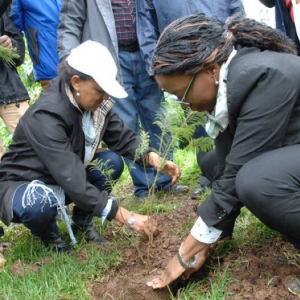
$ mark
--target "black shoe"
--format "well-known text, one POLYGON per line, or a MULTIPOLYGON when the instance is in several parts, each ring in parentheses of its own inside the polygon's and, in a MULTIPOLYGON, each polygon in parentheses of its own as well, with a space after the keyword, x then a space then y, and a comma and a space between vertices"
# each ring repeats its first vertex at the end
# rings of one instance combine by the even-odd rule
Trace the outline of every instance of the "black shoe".
POLYGON ((177 184, 173 184, 167 189, 165 190, 175 194, 186 193, 190 190, 189 189, 187 186, 177 184))
POLYGON ((91 242, 99 243, 105 245, 109 245, 109 242, 104 238, 100 236, 99 235, 96 231, 92 224, 90 224, 86 226, 81 227, 78 225, 74 223, 73 225, 72 223, 72 229, 74 234, 84 234, 85 238, 87 242, 91 242))
POLYGON ((70 245, 61 238, 61 236, 57 235, 55 235, 52 239, 44 240, 43 241, 46 246, 50 248, 52 248, 52 250, 56 252, 61 253, 65 252, 66 253, 71 251, 72 249, 70 245))
POLYGON ((202 198, 202 196, 201 198, 202 194, 205 190, 205 188, 203 186, 199 185, 193 192, 191 196, 191 199, 194 200, 198 200, 202 198))

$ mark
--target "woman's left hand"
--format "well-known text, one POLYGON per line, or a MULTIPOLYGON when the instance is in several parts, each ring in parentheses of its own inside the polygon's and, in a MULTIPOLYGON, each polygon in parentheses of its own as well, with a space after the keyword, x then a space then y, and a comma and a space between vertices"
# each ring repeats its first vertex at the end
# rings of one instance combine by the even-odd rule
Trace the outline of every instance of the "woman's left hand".
MULTIPOLYGON (((172 182, 173 184, 177 182, 179 179, 181 175, 180 167, 171 161, 166 161, 165 165, 161 168, 161 171, 166 174, 172 177, 172 182)), ((162 159, 159 155, 154 152, 150 152, 148 155, 149 159, 149 164, 155 168, 155 169, 159 169, 161 167, 161 163, 162 159)))

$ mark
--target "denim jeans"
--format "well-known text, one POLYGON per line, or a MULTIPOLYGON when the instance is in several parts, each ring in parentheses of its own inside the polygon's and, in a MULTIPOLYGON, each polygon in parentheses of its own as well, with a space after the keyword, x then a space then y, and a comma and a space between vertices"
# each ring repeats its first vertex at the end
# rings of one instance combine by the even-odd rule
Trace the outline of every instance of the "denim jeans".
MULTIPOLYGON (((150 146, 156 149, 159 149, 161 133, 161 129, 155 124, 153 124, 157 115, 161 114, 161 105, 164 100, 163 94, 158 85, 150 79, 139 51, 134 52, 120 51, 119 56, 123 80, 122 86, 128 94, 127 99, 115 99, 114 110, 125 123, 134 131, 139 134, 139 120, 143 128, 149 135, 150 139, 150 146)), ((143 166, 140 166, 125 158, 125 162, 130 168, 130 172, 135 188, 134 194, 139 197, 148 194, 148 191, 152 184, 156 175, 156 171, 152 168, 148 168, 145 170, 143 166)), ((164 174, 159 174, 156 184, 156 190, 161 189, 167 189, 171 184, 171 177, 164 174)))
MULTIPOLYGON (((45 193, 44 189, 40 187, 34 190, 34 195, 31 197, 36 199, 34 204, 29 206, 22 205, 22 198, 26 189, 29 184, 23 184, 16 190, 13 201, 13 218, 12 222, 25 224, 24 225, 29 229, 33 235, 45 240, 51 239, 58 234, 58 230, 55 218, 57 214, 57 201, 53 193, 45 193)), ((115 171, 111 175, 111 180, 116 181, 121 176, 124 166, 122 159, 119 155, 112 151, 97 152, 93 159, 98 159, 104 162, 108 161, 107 166, 115 171)), ((111 191, 111 187, 108 183, 107 177, 102 174, 100 170, 93 170, 89 167, 87 170, 87 177, 91 184, 95 185, 100 191, 106 190, 111 191)), ((90 224, 93 216, 85 211, 81 210, 75 205, 73 212, 73 221, 81 227, 90 224)))

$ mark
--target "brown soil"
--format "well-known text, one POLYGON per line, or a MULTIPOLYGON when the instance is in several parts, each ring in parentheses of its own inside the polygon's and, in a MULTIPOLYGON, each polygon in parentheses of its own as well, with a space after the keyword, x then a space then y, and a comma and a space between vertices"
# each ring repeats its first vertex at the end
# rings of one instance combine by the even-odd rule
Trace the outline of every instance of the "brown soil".
POLYGON ((278 300, 299 298, 289 292, 289 288, 295 279, 300 277, 300 258, 296 254, 295 248, 290 243, 284 243, 278 239, 274 239, 263 245, 257 245, 246 248, 240 248, 226 257, 223 264, 223 269, 228 265, 231 270, 231 277, 235 279, 233 283, 226 290, 231 292, 233 296, 226 298, 235 300, 244 299, 253 299, 257 300, 266 299, 278 300))
MULTIPOLYGON (((154 291, 145 284, 162 270, 177 250, 184 237, 188 234, 192 223, 190 221, 196 218, 194 210, 195 202, 186 200, 186 205, 170 214, 154 214, 155 219, 159 222, 161 232, 155 239, 150 248, 150 254, 148 258, 149 248, 149 241, 132 238, 136 244, 122 250, 123 256, 123 263, 117 269, 111 270, 108 275, 94 282, 90 291, 94 299, 151 300, 159 299, 161 300, 170 299, 170 292, 176 295, 177 290, 187 285, 186 281, 178 280, 170 286, 170 290, 166 289, 154 291)), ((215 275, 209 274, 211 269, 208 265, 217 268, 219 263, 221 273, 229 268, 229 276, 234 280, 225 290, 232 295, 226 298, 238 300, 242 299, 273 300, 298 299, 287 290, 291 280, 295 277, 300 277, 300 262, 292 245, 282 242, 277 238, 264 245, 256 245, 236 248, 225 257, 221 258, 216 256, 217 248, 212 249, 211 255, 206 264, 198 273, 193 275, 191 279, 198 281, 205 278, 209 278, 213 280, 215 275)), ((209 290, 210 283, 203 284, 203 289, 209 290)))

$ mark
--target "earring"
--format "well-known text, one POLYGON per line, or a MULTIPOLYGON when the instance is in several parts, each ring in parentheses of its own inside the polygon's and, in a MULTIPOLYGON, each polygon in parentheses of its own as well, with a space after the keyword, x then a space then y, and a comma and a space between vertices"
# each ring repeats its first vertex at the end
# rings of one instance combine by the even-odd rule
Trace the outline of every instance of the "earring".
POLYGON ((79 91, 77 91, 76 95, 79 97, 81 95, 79 91))
POLYGON ((219 83, 219 82, 216 78, 215 74, 213 74, 213 77, 215 81, 215 85, 217 85, 218 87, 219 83))

